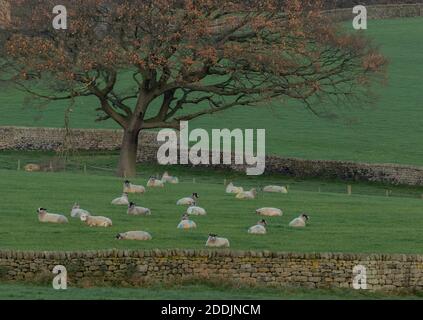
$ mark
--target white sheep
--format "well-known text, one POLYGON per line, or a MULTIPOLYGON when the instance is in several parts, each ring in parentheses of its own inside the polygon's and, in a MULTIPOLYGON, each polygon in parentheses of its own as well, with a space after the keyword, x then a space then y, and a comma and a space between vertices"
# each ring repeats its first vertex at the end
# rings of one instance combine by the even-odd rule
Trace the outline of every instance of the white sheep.
POLYGON ((226 189, 226 193, 232 193, 236 194, 240 193, 244 191, 242 187, 238 187, 234 186, 235 185, 231 182, 227 185, 226 189))
POLYGON ((131 193, 137 193, 141 194, 145 193, 146 190, 144 186, 140 185, 135 185, 130 182, 131 181, 126 180, 124 183, 123 188, 123 192, 128 194, 131 193))
POLYGON ((90 216, 85 214, 81 214, 80 219, 88 225, 88 226, 93 227, 108 227, 112 226, 112 220, 106 217, 100 216, 90 216))
POLYGON ((127 213, 129 215, 151 215, 151 210, 147 208, 136 206, 136 204, 132 202, 129 203, 127 213))
POLYGON ((264 207, 256 210, 256 213, 263 216, 268 216, 272 217, 277 216, 282 216, 283 214, 282 210, 277 208, 264 207))
POLYGON ((72 208, 70 214, 72 218, 80 218, 80 215, 84 213, 88 215, 90 215, 90 214, 87 210, 81 209, 79 204, 77 203, 75 203, 72 208))
POLYGON ((173 184, 177 184, 179 183, 179 179, 178 178, 174 176, 170 176, 166 170, 163 175, 161 181, 167 183, 173 184))
POLYGON ((190 220, 187 214, 184 214, 180 223, 178 224, 177 228, 180 229, 192 229, 197 227, 196 223, 194 221, 190 220))
POLYGON ((255 188, 254 188, 249 191, 244 191, 237 194, 236 193, 236 198, 239 199, 255 199, 257 193, 255 188))
POLYGON ((306 222, 309 220, 309 216, 305 214, 301 214, 300 216, 292 220, 289 224, 290 227, 304 227, 306 226, 306 222))
POLYGON ((122 196, 117 198, 111 201, 113 202, 110 202, 114 205, 129 205, 128 193, 127 195, 127 193, 123 193, 122 196))
POLYGON ((216 234, 209 234, 209 237, 206 243, 206 247, 229 247, 230 245, 229 240, 225 238, 219 237, 218 238, 216 234))
POLYGON ((202 216, 207 214, 205 209, 197 206, 196 205, 194 201, 193 205, 189 206, 187 209, 187 214, 190 215, 195 215, 199 216, 200 215, 202 216))
POLYGON ((43 208, 39 208, 37 209, 38 217, 39 221, 43 223, 52 223, 61 224, 68 223, 68 219, 63 215, 58 214, 50 213, 47 212, 47 209, 43 208))
POLYGON ((152 239, 152 237, 148 232, 142 231, 127 231, 129 232, 121 233, 120 233, 116 235, 116 239, 121 240, 137 240, 141 241, 150 240, 152 239))
POLYGON ((147 187, 158 187, 163 188, 165 183, 160 180, 153 177, 150 177, 150 178, 147 183, 147 187))
POLYGON ((267 223, 264 219, 260 221, 255 225, 253 226, 248 229, 248 233, 253 234, 266 234, 267 232, 266 228, 267 224, 267 223))
POLYGON ((280 193, 287 194, 288 192, 287 188, 283 186, 269 185, 270 186, 266 186, 263 188, 263 192, 276 193, 280 193))
POLYGON ((176 204, 179 205, 186 205, 191 206, 195 205, 197 199, 199 198, 197 193, 194 193, 190 196, 192 197, 186 197, 178 200, 176 204))

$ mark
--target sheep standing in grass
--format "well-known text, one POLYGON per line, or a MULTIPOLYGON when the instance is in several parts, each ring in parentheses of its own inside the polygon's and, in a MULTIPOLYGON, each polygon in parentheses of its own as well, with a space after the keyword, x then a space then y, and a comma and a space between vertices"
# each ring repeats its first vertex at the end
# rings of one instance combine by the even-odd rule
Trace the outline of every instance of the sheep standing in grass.
POLYGON ((209 237, 206 243, 206 247, 230 247, 230 245, 229 240, 225 238, 219 237, 215 234, 209 234, 209 237))
POLYGON ((150 240, 153 238, 152 237, 148 232, 142 231, 127 231, 129 232, 121 233, 120 233, 116 235, 116 239, 121 240, 136 240, 143 241, 150 240))
POLYGON ((264 220, 259 221, 256 225, 253 226, 248 229, 248 233, 253 234, 266 234, 267 230, 266 229, 267 224, 266 220, 262 219, 264 220))
POLYGON ((80 218, 80 217, 81 214, 85 214, 90 215, 90 214, 87 210, 81 209, 79 204, 77 203, 76 202, 73 206, 70 214, 72 218, 80 218))
POLYGON ((179 182, 179 179, 177 177, 171 176, 169 175, 167 171, 163 174, 161 181, 165 183, 176 184, 180 183, 179 182))
POLYGON ((207 214, 205 209, 197 206, 196 205, 195 201, 192 205, 187 208, 187 214, 190 215, 195 215, 199 216, 200 215, 202 216, 207 214))
POLYGON ((85 222, 88 226, 93 227, 111 227, 112 225, 112 220, 106 217, 100 216, 91 216, 84 214, 83 213, 80 217, 81 221, 85 222))
POLYGON ((195 205, 196 202, 199 197, 197 193, 194 193, 190 196, 192 197, 186 197, 178 200, 176 204, 179 205, 186 205, 191 206, 195 205))
POLYGON ((249 191, 244 191, 237 194, 236 193, 236 198, 239 199, 255 199, 257 194, 255 187, 249 191))
POLYGON ((190 220, 187 214, 183 214, 181 222, 178 224, 177 228, 180 229, 192 229, 197 227, 196 223, 194 221, 190 220))
POLYGON ((61 224, 68 223, 68 219, 63 215, 58 214, 50 213, 47 212, 47 209, 43 208, 39 208, 37 211, 39 221, 43 223, 52 223, 61 224))
POLYGON ((150 177, 150 178, 147 183, 147 187, 156 187, 163 188, 165 183, 160 180, 153 177, 150 177))
POLYGON ((136 206, 136 204, 132 202, 129 203, 127 213, 129 215, 151 215, 151 210, 147 208, 136 206))
POLYGON ((236 194, 240 193, 244 191, 242 187, 238 187, 234 186, 235 185, 231 182, 227 185, 226 189, 226 193, 231 193, 236 194))
POLYGON ((290 227, 304 227, 306 226, 306 222, 309 220, 309 216, 306 214, 301 214, 300 216, 292 220, 289 224, 290 227))
POLYGON ((114 205, 129 205, 128 195, 127 193, 123 193, 122 196, 117 198, 111 201, 113 202, 110 202, 114 205))
POLYGON ((256 210, 256 213, 263 216, 268 216, 272 217, 277 216, 282 216, 283 214, 282 210, 277 208, 264 207, 256 210))
POLYGON ((139 185, 135 185, 130 182, 131 181, 126 180, 124 183, 123 190, 123 192, 128 194, 131 193, 137 193, 141 194, 145 193, 146 190, 144 186, 139 185))
POLYGON ((263 188, 263 192, 276 193, 280 193, 287 194, 288 192, 287 188, 283 186, 269 185, 270 186, 266 186, 263 188))

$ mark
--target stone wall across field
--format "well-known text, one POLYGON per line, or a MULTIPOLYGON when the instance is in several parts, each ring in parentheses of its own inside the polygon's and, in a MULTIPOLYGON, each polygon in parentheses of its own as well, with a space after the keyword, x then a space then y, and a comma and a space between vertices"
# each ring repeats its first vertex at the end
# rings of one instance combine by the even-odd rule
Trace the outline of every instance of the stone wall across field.
POLYGON ((129 251, 114 250, 81 252, 26 252, 0 251, 0 281, 50 281, 54 276, 51 272, 56 265, 63 265, 67 268, 69 286, 88 284, 102 284, 142 286, 148 284, 196 280, 204 281, 217 280, 221 282, 280 287, 295 286, 311 288, 352 288, 354 275, 353 268, 358 265, 364 266, 366 270, 368 290, 377 290, 394 291, 398 290, 417 291, 423 290, 423 255, 354 254, 316 253, 289 253, 218 250, 214 251, 204 250, 175 250, 129 251))
MULTIPOLYGON (((266 172, 301 178, 312 177, 358 181, 380 182, 388 184, 398 184, 418 186, 423 186, 423 167, 388 164, 373 164, 339 161, 317 160, 308 160, 268 155, 266 159, 266 172)), ((33 150, 56 151, 63 147, 65 129, 45 128, 0 127, 0 150, 33 150)), ((74 148, 79 150, 106 151, 119 150, 122 137, 122 130, 111 130, 73 129, 71 133, 71 143, 74 148)), ((138 162, 157 163, 157 151, 160 145, 156 139, 156 132, 142 132, 141 137, 141 148, 138 152, 138 162)), ((242 165, 214 165, 210 164, 209 167, 228 169, 245 172, 246 167, 242 165)))

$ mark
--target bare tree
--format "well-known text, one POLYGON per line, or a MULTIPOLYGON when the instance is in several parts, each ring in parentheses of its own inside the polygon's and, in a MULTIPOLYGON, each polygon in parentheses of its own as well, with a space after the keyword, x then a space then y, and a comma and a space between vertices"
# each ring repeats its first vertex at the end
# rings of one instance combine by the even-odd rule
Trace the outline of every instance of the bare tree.
POLYGON ((98 100, 99 120, 114 119, 124 130, 118 173, 134 176, 139 134, 141 130, 155 128, 177 128, 180 121, 193 119, 205 115, 217 113, 238 106, 262 105, 274 100, 286 97, 303 101, 310 109, 315 98, 330 97, 339 100, 363 94, 373 77, 383 73, 386 60, 361 33, 346 33, 322 13, 322 0, 264 0, 260 1, 190 0, 126 0, 116 1, 94 0, 73 0, 67 6, 69 17, 69 30, 55 30, 51 27, 53 0, 33 1, 35 15, 17 21, 13 34, 5 44, 6 58, 12 61, 15 73, 14 82, 23 90, 43 99, 52 100, 77 99, 84 96, 95 96, 98 100), (46 85, 43 91, 39 90, 40 84, 46 85), (129 77, 132 85, 127 85, 129 77))

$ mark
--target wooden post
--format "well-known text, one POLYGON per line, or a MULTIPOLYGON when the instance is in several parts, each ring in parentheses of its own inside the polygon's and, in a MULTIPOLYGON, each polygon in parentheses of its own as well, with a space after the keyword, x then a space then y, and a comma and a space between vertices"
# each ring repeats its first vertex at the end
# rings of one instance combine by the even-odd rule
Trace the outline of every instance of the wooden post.
POLYGON ((319 185, 318 189, 318 193, 321 193, 321 187, 319 185))
POLYGON ((384 190, 386 191, 386 197, 389 197, 390 195, 390 190, 388 189, 384 190))
POLYGON ((49 163, 49 167, 50 171, 53 171, 53 165, 51 160, 49 163))
POLYGON ((193 184, 196 184, 196 178, 193 178, 193 184))
POLYGON ((347 193, 349 196, 352 195, 352 186, 351 185, 347 185, 347 193))
POLYGON ((225 178, 224 180, 224 186, 228 185, 227 184, 227 180, 225 178))
POLYGON ((19 172, 21 169, 21 160, 18 160, 17 169, 19 172))
POLYGON ((83 169, 85 176, 87 173, 87 166, 85 162, 84 165, 83 169))

